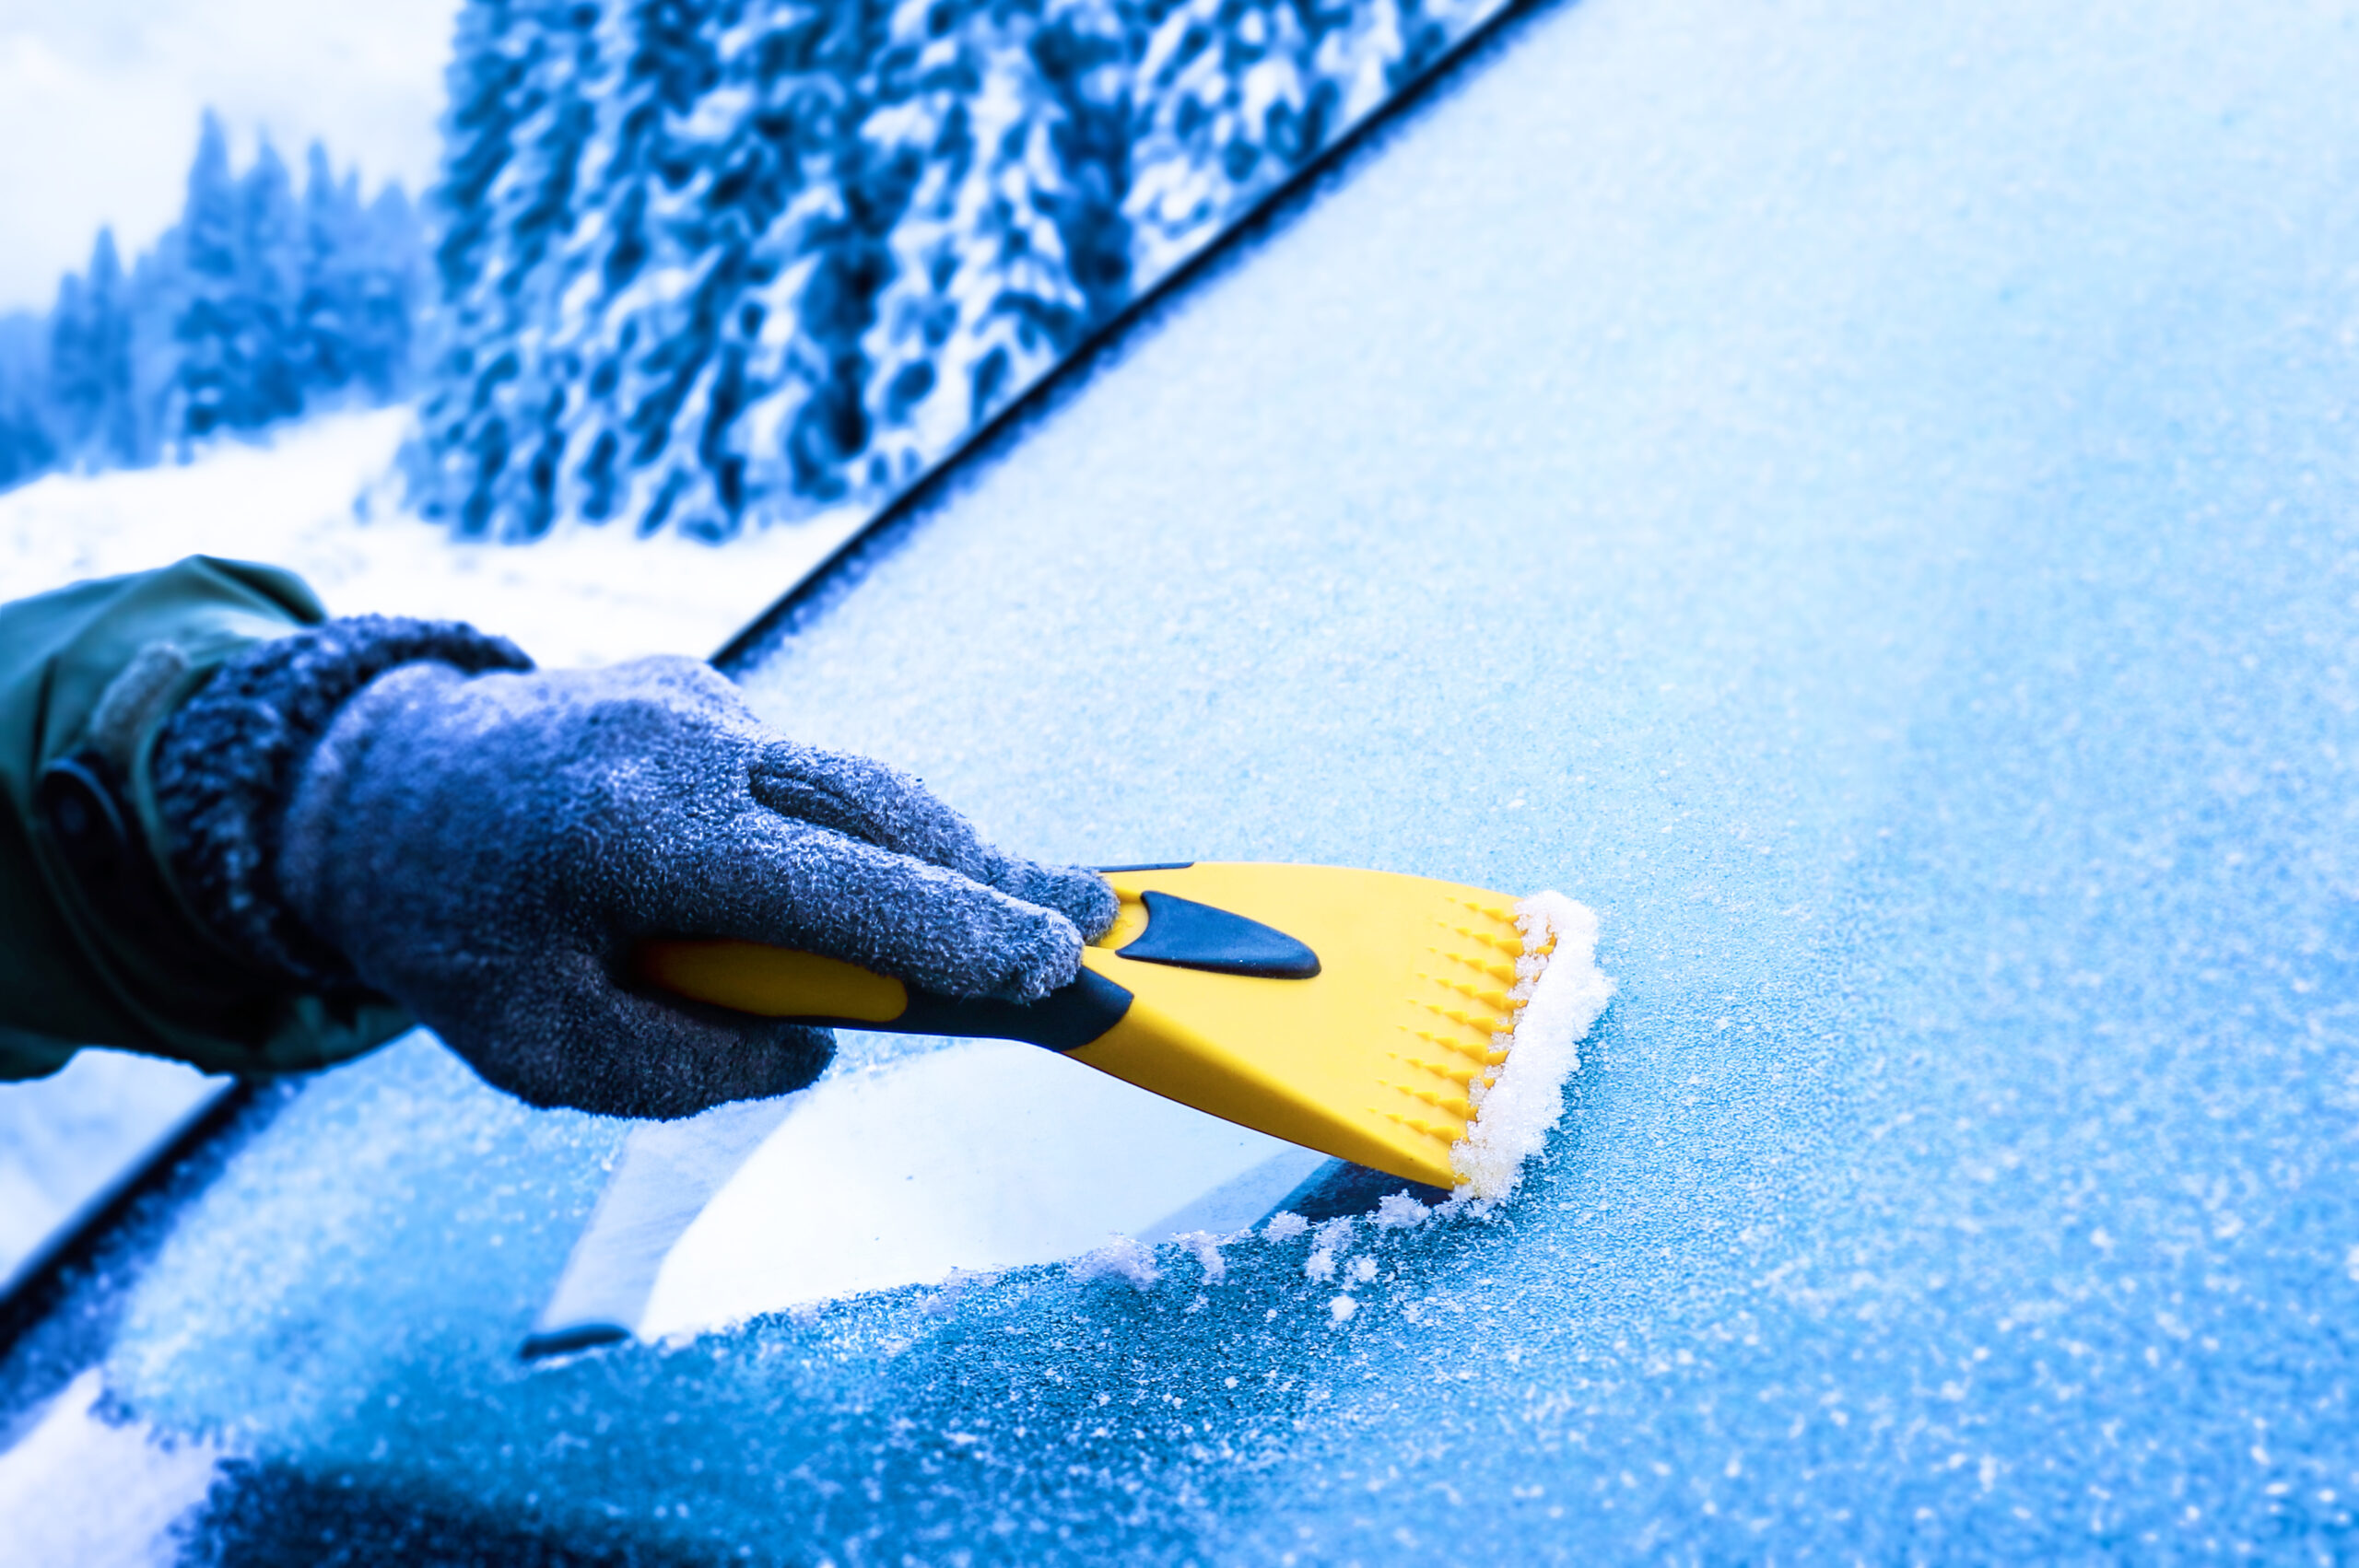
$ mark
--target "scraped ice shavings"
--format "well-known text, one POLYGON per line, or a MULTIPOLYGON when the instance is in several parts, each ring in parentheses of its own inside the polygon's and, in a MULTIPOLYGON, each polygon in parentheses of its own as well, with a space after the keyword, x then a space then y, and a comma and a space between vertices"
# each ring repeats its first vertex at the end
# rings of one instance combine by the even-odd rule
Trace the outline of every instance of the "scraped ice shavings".
POLYGON ((1517 960, 1518 981, 1508 994, 1518 1006, 1513 1031, 1494 1036, 1495 1044, 1508 1053, 1494 1079, 1469 1086, 1476 1112, 1467 1133, 1450 1151, 1452 1166, 1461 1179, 1454 1196, 1487 1203, 1501 1200, 1512 1192, 1527 1162, 1562 1115, 1562 1085, 1579 1064, 1579 1046, 1613 995, 1614 984, 1593 963, 1597 919, 1590 909, 1555 892, 1541 892, 1518 903, 1514 913, 1525 952, 1517 960))
POLYGON ((955 1316, 961 1299, 970 1286, 987 1287, 996 1283, 1001 1276, 997 1271, 973 1271, 954 1266, 945 1277, 938 1290, 921 1303, 922 1309, 932 1316, 945 1317, 955 1316))
POLYGON ((1171 1239, 1195 1255, 1203 1270, 1203 1283, 1207 1286, 1217 1285, 1226 1278, 1226 1262, 1220 1249, 1225 1238, 1199 1230, 1181 1234, 1171 1239))
POLYGON ((1333 1279, 1338 1253, 1350 1247, 1355 1227, 1355 1218, 1347 1215, 1329 1220, 1319 1226, 1313 1243, 1313 1247, 1305 1264, 1305 1274, 1311 1279, 1323 1281, 1333 1279))
POLYGON ((1106 1245, 1073 1260, 1067 1270, 1073 1279, 1083 1281, 1104 1277, 1121 1277, 1141 1291, 1150 1289, 1162 1277, 1152 1250, 1130 1237, 1117 1235, 1106 1245))

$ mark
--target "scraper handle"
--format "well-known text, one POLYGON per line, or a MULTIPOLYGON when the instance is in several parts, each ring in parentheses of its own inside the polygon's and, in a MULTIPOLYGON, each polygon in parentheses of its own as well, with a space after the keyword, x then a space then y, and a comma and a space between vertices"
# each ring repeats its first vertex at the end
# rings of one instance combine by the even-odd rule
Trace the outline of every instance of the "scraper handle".
POLYGON ((635 956, 635 974, 645 983, 681 997, 757 1015, 810 1024, 901 1034, 1018 1040, 1065 1052, 1086 1046, 1109 1032, 1132 1006, 1133 993, 1085 966, 1075 980, 1034 1004, 950 997, 926 991, 843 961, 796 950, 730 940, 666 940, 642 943, 635 956))

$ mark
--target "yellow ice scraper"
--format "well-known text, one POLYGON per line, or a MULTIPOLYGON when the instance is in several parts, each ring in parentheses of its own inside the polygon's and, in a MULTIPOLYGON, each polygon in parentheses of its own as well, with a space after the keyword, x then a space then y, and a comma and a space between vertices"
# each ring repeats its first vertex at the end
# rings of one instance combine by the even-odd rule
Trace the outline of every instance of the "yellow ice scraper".
POLYGON ((1074 982, 1033 1005, 946 999, 834 959, 744 942, 679 941, 649 943, 640 954, 643 976, 675 993, 747 1012, 862 1029, 1027 1041, 1227 1120, 1415 1182, 1494 1195, 1484 1167, 1508 1159, 1505 1183, 1555 1113, 1557 1085, 1573 1062, 1572 1048, 1611 991, 1590 960, 1595 923, 1584 908, 1553 894, 1520 901, 1480 888, 1392 873, 1290 864, 1200 863, 1108 869, 1121 907, 1116 923, 1084 953, 1084 971, 1074 982), (1478 1145, 1494 1130, 1517 1144, 1486 1163, 1478 1145), (1508 1104, 1545 1094, 1544 1122, 1508 1104))

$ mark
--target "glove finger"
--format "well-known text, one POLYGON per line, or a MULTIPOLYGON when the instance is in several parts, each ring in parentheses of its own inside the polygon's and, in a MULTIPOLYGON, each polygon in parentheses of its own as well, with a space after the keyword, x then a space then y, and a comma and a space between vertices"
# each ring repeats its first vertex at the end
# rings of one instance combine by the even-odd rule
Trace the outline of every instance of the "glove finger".
POLYGON ((976 880, 985 880, 988 867, 985 847, 970 823, 910 775, 869 757, 814 748, 780 739, 764 746, 749 769, 749 786, 756 799, 772 811, 898 854, 953 870, 976 880))
POLYGON ((698 837, 677 857, 656 895, 641 903, 634 918, 645 933, 734 938, 798 948, 841 959, 946 995, 1031 1001, 1071 981, 1078 971, 1082 941, 1072 921, 1062 914, 1017 899, 964 875, 829 830, 795 824, 767 813, 745 813, 721 831, 698 837))
POLYGON ((1020 900, 1059 911, 1073 922, 1086 942, 1094 942, 1112 925, 1119 912, 1119 898, 1104 877, 1085 868, 1052 866, 989 849, 991 885, 1020 900))
POLYGON ((750 772, 755 797, 771 809, 890 850, 949 868, 1015 897, 1064 914, 1089 941, 1111 925, 1120 905, 1105 880, 1084 869, 1053 867, 997 850, 982 841, 970 823, 910 776, 870 758, 780 742, 767 748, 750 772))

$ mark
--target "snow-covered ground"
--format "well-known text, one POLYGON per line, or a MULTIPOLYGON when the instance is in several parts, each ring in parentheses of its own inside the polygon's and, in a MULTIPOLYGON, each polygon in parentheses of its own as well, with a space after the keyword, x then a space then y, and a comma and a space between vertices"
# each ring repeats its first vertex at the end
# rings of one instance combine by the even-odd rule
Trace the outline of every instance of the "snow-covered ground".
POLYGON ((866 520, 866 509, 848 509, 753 532, 726 545, 708 545, 670 533, 639 540, 626 528, 571 527, 528 546, 460 543, 404 509, 390 465, 412 417, 406 407, 325 415, 286 427, 263 443, 219 442, 186 464, 89 475, 53 474, 0 496, 0 583, 10 599, 95 576, 140 570, 194 552, 270 562, 300 571, 336 614, 372 612, 463 619, 514 638, 546 665, 602 663, 651 651, 710 655, 866 520))

